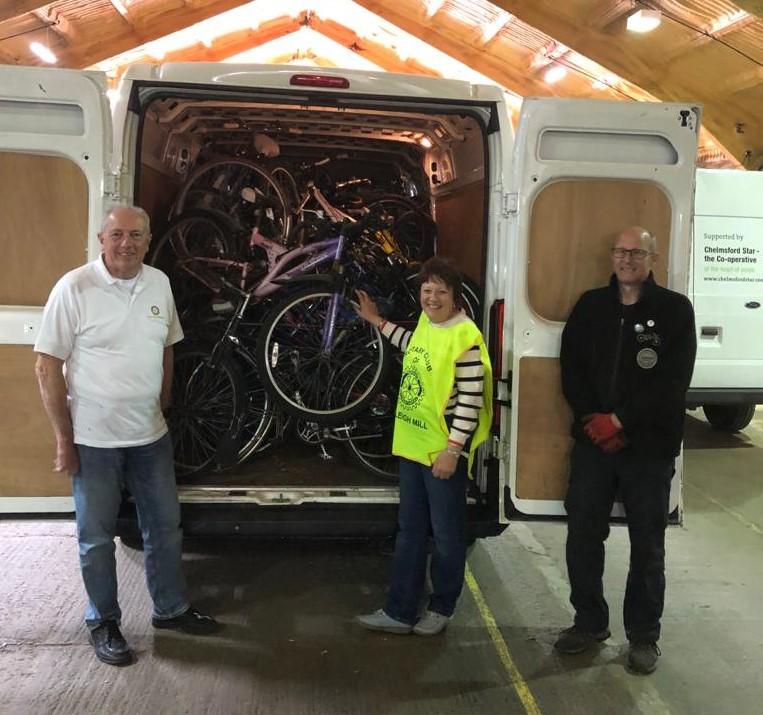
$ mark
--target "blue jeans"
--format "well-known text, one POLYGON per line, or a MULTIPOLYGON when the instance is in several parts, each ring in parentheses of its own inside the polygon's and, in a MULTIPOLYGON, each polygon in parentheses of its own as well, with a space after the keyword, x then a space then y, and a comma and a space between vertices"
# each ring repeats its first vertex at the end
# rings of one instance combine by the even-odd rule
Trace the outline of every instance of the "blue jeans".
POLYGON ((117 597, 117 583, 114 539, 123 486, 127 488, 135 500, 144 546, 145 567, 148 586, 154 605, 154 618, 171 618, 183 613, 188 607, 185 582, 181 570, 182 532, 180 526, 180 512, 175 481, 172 444, 168 434, 150 445, 121 448, 100 448, 77 445, 81 469, 72 478, 81 570, 89 602, 86 612, 86 624, 91 630, 107 620, 121 621, 121 614, 117 597))
POLYGON ((431 575, 433 590, 428 609, 446 616, 452 615, 463 586, 466 555, 465 523, 467 474, 465 458, 460 458, 455 473, 447 480, 435 478, 430 467, 400 458, 400 502, 398 518, 399 529, 396 540, 390 593, 384 610, 392 618, 410 624, 415 624, 425 582, 429 533, 431 529, 434 542, 431 565, 431 575))

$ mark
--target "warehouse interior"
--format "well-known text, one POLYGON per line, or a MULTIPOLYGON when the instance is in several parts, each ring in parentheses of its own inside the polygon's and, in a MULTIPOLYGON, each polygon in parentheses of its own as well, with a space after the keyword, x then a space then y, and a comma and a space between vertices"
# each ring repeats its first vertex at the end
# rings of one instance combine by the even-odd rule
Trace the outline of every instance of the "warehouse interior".
MULTIPOLYGON (((395 464, 361 440, 348 445, 341 427, 321 428, 276 411, 249 416, 247 443, 239 434, 237 467, 219 448, 184 472, 176 456, 181 501, 191 509, 214 506, 204 529, 187 525, 183 561, 192 603, 219 620, 224 629, 207 638, 153 630, 134 510, 121 515, 126 528, 116 547, 124 631, 136 656, 131 668, 115 668, 95 660, 81 617, 85 606, 68 477, 50 471, 56 446, 34 379, 32 341, 7 337, 34 321, 58 277, 87 259, 89 215, 85 174, 64 157, 0 148, 0 212, 8 258, 0 273, 0 448, 0 558, 5 567, 0 589, 0 711, 24 713, 507 713, 758 713, 763 695, 758 673, 763 656, 761 541, 763 533, 763 409, 750 402, 746 419, 724 425, 698 402, 686 411, 680 498, 666 537, 667 587, 659 669, 650 677, 635 676, 625 668, 628 647, 621 616, 628 568, 628 531, 619 521, 608 536, 604 586, 610 602, 612 637, 580 656, 559 656, 552 644, 573 615, 565 566, 565 518, 514 514, 505 530, 470 544, 464 593, 448 630, 432 639, 367 633, 353 623, 353 615, 379 607, 388 586, 396 512, 395 464), (363 506, 352 522, 332 534, 308 511, 290 528, 289 515, 310 499, 328 511, 354 499, 363 506), (262 527, 237 525, 238 515, 250 503, 269 513, 262 527), (55 236, 55 249, 41 251, 38 236, 55 236), (352 531, 363 521, 367 527, 361 539, 352 531)), ((569 98, 636 103, 675 102, 698 108, 696 168, 740 173, 763 171, 763 3, 756 0, 318 0, 17 0, 0 4, 0 66, 59 68, 98 73, 114 110, 123 78, 140 77, 129 99, 131 193, 153 218, 156 238, 172 235, 185 210, 203 208, 218 187, 203 177, 204 167, 234 156, 253 187, 257 168, 314 186, 337 205, 341 190, 389 188, 430 206, 413 231, 435 231, 437 251, 460 265, 479 301, 493 281, 491 181, 496 119, 478 100, 382 103, 367 97, 337 103, 295 100, 275 92, 259 97, 176 83, 170 92, 157 90, 147 78, 198 67, 268 65, 279 72, 340 77, 342 69, 398 82, 420 77, 496 86, 516 132, 524 98, 569 98), (156 66, 145 75, 130 75, 136 65, 156 66)), ((649 221, 659 235, 669 235, 677 200, 642 181, 558 182, 536 204, 535 247, 529 256, 529 299, 539 317, 563 324, 575 299, 609 259, 602 253, 569 279, 548 280, 560 232, 612 234, 622 222, 649 221)), ((569 415, 558 388, 545 392, 546 362, 522 377, 521 389, 559 418, 546 428, 556 442, 528 447, 544 412, 527 417, 517 446, 519 465, 554 463, 534 498, 562 499, 567 477, 569 415)), ((194 341, 229 318, 212 276, 196 274, 171 284, 194 341), (218 313, 199 319, 198 296, 218 313)), ((483 468, 469 490, 470 513, 482 524, 495 500, 492 466, 483 468)), ((393 368, 371 409, 374 428, 392 413, 399 375, 393 368)), ((0 86, 0 138, 13 124, 11 94, 0 86)), ((285 180, 262 185, 301 218, 285 180)), ((277 207, 263 236, 287 235, 277 207)), ((660 284, 676 274, 666 260, 654 269, 660 284)), ((760 217, 746 219, 753 241, 762 240, 760 217)), ((495 324, 495 306, 481 306, 486 332, 495 324)), ((263 366, 241 349, 251 379, 263 366)), ((747 305, 763 303, 763 295, 753 286, 744 295, 747 305)), ((155 245, 145 260, 166 271, 155 245)), ((560 262, 570 261, 582 244, 576 239, 560 262)), ((761 197, 751 193, 743 202, 757 208, 761 197)), ((255 338, 264 314, 253 317, 255 338)), ((660 255, 673 250, 660 238, 660 255)))

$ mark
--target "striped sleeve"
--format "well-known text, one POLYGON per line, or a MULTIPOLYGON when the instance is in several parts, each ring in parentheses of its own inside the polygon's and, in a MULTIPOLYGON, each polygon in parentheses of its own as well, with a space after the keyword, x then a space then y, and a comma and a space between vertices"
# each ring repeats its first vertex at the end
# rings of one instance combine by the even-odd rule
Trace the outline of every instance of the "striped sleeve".
POLYGON ((449 441, 461 445, 465 443, 476 429, 481 408, 483 404, 484 370, 479 347, 474 346, 468 350, 456 361, 455 382, 454 389, 455 403, 453 409, 453 421, 449 436, 449 441))
POLYGON ((382 335, 388 339, 393 346, 404 352, 407 348, 412 335, 412 331, 407 330, 389 321, 384 321, 380 327, 382 335))

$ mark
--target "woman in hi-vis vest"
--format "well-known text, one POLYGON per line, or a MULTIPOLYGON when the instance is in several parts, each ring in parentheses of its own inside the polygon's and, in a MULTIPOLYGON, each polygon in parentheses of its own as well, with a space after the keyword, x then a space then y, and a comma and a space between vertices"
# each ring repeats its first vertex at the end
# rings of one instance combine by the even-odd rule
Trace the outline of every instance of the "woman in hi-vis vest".
POLYGON ((465 525, 467 482, 475 449, 487 438, 492 414, 492 373, 484 339, 476 325, 461 309, 461 277, 447 261, 433 257, 423 265, 419 275, 421 315, 413 333, 382 318, 366 292, 358 291, 358 316, 378 327, 384 336, 404 353, 402 375, 394 422, 393 453, 400 458, 400 501, 391 586, 386 606, 373 613, 356 617, 358 624, 371 630, 402 634, 435 635, 444 629, 452 615, 463 585, 466 553, 465 525), (429 532, 434 538, 431 566, 432 593, 426 612, 419 619, 419 607, 425 584, 429 532))

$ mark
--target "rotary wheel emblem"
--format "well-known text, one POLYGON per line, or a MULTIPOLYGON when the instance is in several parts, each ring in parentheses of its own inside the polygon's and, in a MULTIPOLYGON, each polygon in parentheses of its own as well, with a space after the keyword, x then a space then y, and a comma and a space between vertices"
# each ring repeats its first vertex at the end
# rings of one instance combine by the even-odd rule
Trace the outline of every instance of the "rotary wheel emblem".
POLYGON ((400 392, 400 400, 408 407, 415 407, 421 400, 423 396, 423 388, 420 380, 417 374, 411 371, 404 374, 401 381, 400 392))

